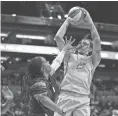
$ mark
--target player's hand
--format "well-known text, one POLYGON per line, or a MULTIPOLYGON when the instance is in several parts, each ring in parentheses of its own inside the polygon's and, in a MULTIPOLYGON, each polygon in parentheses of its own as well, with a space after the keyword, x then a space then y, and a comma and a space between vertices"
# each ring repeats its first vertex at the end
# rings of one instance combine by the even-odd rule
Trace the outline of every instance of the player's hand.
POLYGON ((86 29, 91 29, 93 22, 88 12, 89 11, 87 11, 84 9, 82 9, 84 14, 83 17, 84 18, 79 21, 77 21, 70 17, 69 17, 65 20, 69 23, 68 24, 78 28, 78 27, 81 28, 86 28, 84 29, 88 28, 86 29), (90 20, 89 21, 89 19, 90 19, 90 20))
POLYGON ((72 18, 70 17, 69 17, 65 20, 69 23, 68 24, 75 26, 78 25, 78 22, 72 18))
POLYGON ((84 19, 82 20, 85 22, 90 23, 88 24, 93 24, 92 18, 91 17, 89 13, 86 9, 82 8, 83 12, 85 15, 84 19))
POLYGON ((65 45, 63 49, 65 52, 69 51, 69 50, 73 49, 72 45, 75 41, 75 39, 72 40, 72 35, 68 41, 67 37, 65 37, 65 45))
POLYGON ((13 95, 9 88, 7 86, 3 86, 2 91, 2 93, 5 99, 9 100, 13 100, 13 95))

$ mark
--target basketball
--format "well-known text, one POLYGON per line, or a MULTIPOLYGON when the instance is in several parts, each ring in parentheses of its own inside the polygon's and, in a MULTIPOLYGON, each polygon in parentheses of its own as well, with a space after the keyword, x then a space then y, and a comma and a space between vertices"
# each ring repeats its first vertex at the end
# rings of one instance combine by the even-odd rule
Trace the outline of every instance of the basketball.
POLYGON ((83 13, 82 8, 77 6, 78 7, 74 7, 69 10, 68 17, 70 17, 77 21, 80 21, 82 19, 83 15, 83 13))

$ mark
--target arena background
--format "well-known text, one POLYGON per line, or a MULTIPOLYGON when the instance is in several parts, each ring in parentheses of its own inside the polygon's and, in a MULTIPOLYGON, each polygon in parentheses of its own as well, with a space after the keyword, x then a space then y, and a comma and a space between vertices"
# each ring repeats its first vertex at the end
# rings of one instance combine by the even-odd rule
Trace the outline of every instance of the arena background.
MULTIPOLYGON (((89 12, 97 28, 101 38, 101 42, 102 48, 101 54, 102 60, 97 68, 93 79, 93 83, 91 89, 92 93, 91 98, 91 110, 94 115, 99 116, 118 116, 118 113, 114 115, 113 113, 118 111, 118 17, 117 13, 118 9, 118 1, 112 2, 108 1, 102 2, 104 1, 88 1, 84 2, 78 1, 80 2, 74 1, 55 1, 51 2, 47 1, 5 1, 1 1, 1 34, 0 32, 1 39, 1 43, 0 47, 1 51, 1 64, 5 67, 5 71, 1 75, 1 85, 7 85, 11 89, 14 94, 15 98, 14 99, 14 104, 12 108, 8 111, 6 115, 11 116, 9 115, 16 116, 24 116, 24 114, 21 110, 21 106, 17 106, 17 102, 20 98, 21 89, 22 83, 22 78, 27 70, 27 63, 35 56, 45 56, 47 60, 51 63, 54 58, 58 52, 58 49, 56 48, 56 44, 53 39, 57 31, 63 22, 67 18, 67 14, 70 8, 74 6, 78 6, 86 8, 89 12)), ((67 36, 72 36, 76 39, 76 43, 80 41, 82 37, 83 37, 90 31, 86 28, 78 28, 70 27, 67 32, 67 36)), ((56 73, 56 80, 60 83, 63 78, 63 63, 60 69, 56 73)), ((4 102, 4 99, 1 100, 4 102)))

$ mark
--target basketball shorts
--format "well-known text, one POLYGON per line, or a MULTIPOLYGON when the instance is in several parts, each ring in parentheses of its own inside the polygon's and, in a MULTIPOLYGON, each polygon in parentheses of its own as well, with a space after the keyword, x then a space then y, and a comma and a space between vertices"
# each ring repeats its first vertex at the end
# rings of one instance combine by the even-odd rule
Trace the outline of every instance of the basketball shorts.
MULTIPOLYGON (((77 93, 71 92, 63 92, 65 91, 61 92, 58 98, 57 103, 59 107, 65 111, 66 111, 66 116, 90 116, 90 108, 89 104, 90 102, 90 98, 86 95, 87 96, 83 95, 78 95, 77 93)), ((54 113, 54 116, 61 116, 57 113, 54 113)))

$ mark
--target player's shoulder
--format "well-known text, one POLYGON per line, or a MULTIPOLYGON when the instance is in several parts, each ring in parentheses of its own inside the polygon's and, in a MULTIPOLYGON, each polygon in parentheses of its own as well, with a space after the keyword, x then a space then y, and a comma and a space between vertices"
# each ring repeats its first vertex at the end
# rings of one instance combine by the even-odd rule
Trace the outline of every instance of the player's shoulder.
POLYGON ((40 80, 40 79, 36 81, 31 87, 33 89, 42 87, 46 87, 47 85, 47 83, 44 79, 40 80))
POLYGON ((38 82, 37 82, 33 85, 36 86, 46 86, 46 82, 42 81, 38 82))

